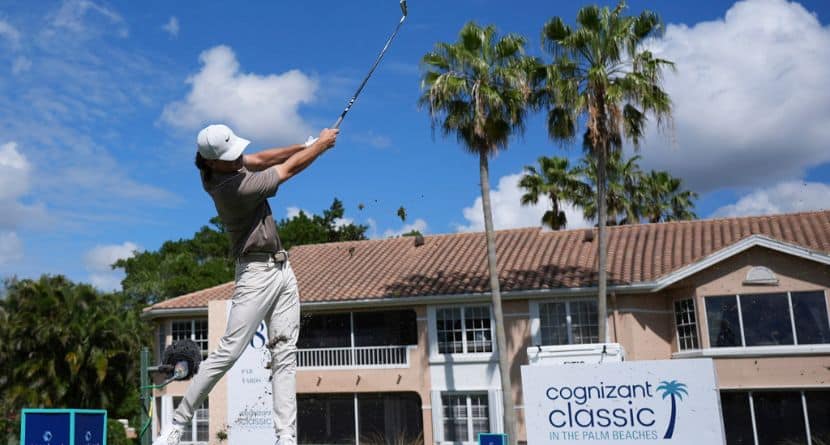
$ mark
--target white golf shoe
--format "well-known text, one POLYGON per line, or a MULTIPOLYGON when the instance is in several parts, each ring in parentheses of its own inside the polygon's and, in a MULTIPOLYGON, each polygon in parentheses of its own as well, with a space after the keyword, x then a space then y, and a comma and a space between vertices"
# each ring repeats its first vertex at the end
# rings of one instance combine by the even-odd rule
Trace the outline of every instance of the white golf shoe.
POLYGON ((286 436, 284 437, 279 437, 276 443, 276 445, 296 445, 296 439, 292 436, 286 436))
POLYGON ((179 445, 184 427, 181 425, 175 423, 171 423, 163 428, 160 435, 155 440, 152 445, 179 445))

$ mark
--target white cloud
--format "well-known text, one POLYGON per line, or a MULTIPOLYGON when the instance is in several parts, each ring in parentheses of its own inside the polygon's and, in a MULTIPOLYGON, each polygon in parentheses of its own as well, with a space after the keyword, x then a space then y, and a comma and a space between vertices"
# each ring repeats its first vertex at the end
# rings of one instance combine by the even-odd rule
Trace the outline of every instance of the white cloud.
POLYGON ((300 212, 302 212, 307 216, 309 216, 313 214, 309 211, 295 206, 290 206, 286 208, 286 218, 288 219, 292 219, 299 215, 300 212))
POLYGON ((390 147, 392 145, 392 141, 389 137, 382 135, 376 134, 370 130, 367 132, 362 134, 358 134, 353 137, 354 140, 360 143, 369 145, 370 146, 381 149, 390 147))
POLYGON ((118 36, 124 38, 129 36, 129 30, 123 17, 115 11, 102 5, 89 0, 65 0, 57 12, 53 15, 51 24, 55 29, 49 31, 55 33, 69 31, 81 36, 88 37, 98 35, 112 29, 118 36))
POLYGON ((176 16, 171 16, 167 23, 161 27, 162 29, 169 34, 172 38, 176 38, 178 36, 180 29, 179 21, 176 16))
POLYGON ((343 218, 335 218, 333 222, 334 224, 335 229, 338 229, 344 226, 349 225, 354 223, 354 220, 351 218, 345 217, 343 218))
POLYGON ((830 208, 830 185, 824 183, 796 181, 785 181, 771 187, 754 191, 740 198, 736 203, 724 206, 716 210, 713 215, 719 217, 729 217, 753 215, 763 215, 826 209, 830 208))
POLYGON ((19 56, 14 59, 12 66, 12 74, 17 75, 23 73, 29 70, 32 65, 32 61, 28 58, 24 56, 19 56))
POLYGON ((84 257, 84 263, 89 274, 89 279, 92 285, 102 290, 108 291, 115 290, 119 290, 121 286, 121 282, 125 276, 124 271, 119 269, 113 270, 110 266, 118 260, 132 257, 141 248, 134 243, 128 241, 121 244, 107 245, 98 245, 88 251, 84 257))
POLYGON ((19 150, 17 142, 8 142, 0 145, 0 231, 7 230, 12 230, 24 223, 35 225, 46 220, 46 210, 43 204, 26 204, 21 201, 30 191, 31 183, 31 164, 23 153, 19 150))
POLYGON ((422 219, 418 218, 414 222, 409 224, 405 224, 400 228, 396 230, 394 229, 388 229, 384 231, 383 236, 384 238, 395 237, 416 230, 422 234, 427 234, 428 225, 426 221, 422 219))
POLYGON ((16 233, 7 231, 0 231, 0 265, 8 264, 23 259, 23 244, 16 233))
POLYGON ((20 44, 21 36, 19 30, 7 21, 0 19, 0 37, 8 41, 10 46, 14 49, 18 48, 20 44))
POLYGON ((24 155, 18 150, 18 146, 16 142, 8 142, 0 146, 0 202, 16 199, 25 193, 29 190, 29 176, 31 168, 30 164, 24 155))
POLYGON ((799 4, 780 0, 749 0, 735 3, 722 19, 699 23, 691 27, 684 25, 669 25, 664 37, 651 43, 657 55, 676 62, 677 74, 666 73, 665 86, 674 103, 676 145, 664 135, 656 135, 651 124, 647 142, 643 148, 643 163, 646 167, 670 170, 672 174, 683 178, 691 189, 703 192, 723 187, 768 185, 784 179, 802 176, 805 169, 830 161, 827 143, 830 137, 830 88, 826 87, 830 74, 830 28, 822 26, 817 17, 799 4))
MULTIPOLYGON (((505 176, 499 179, 498 184, 495 188, 491 188, 490 197, 493 216, 493 222, 496 230, 526 227, 540 227, 542 217, 549 208, 544 200, 533 206, 522 206, 521 197, 524 193, 518 184, 523 174, 519 173, 505 176)), ((463 214, 468 224, 455 226, 458 232, 484 231, 484 219, 482 207, 482 199, 479 195, 471 206, 463 209, 463 214)), ((568 229, 592 227, 593 223, 585 219, 581 210, 566 202, 563 206, 566 216, 568 229)))
POLYGON ((208 123, 225 122, 243 137, 256 140, 261 139, 263 143, 274 144, 297 142, 304 140, 311 132, 311 128, 299 114, 299 106, 313 101, 318 86, 316 81, 298 70, 292 70, 279 74, 260 75, 240 72, 240 66, 232 49, 226 46, 217 46, 201 53, 200 58, 202 69, 187 79, 187 83, 191 85, 191 90, 183 100, 166 105, 162 114, 163 121, 177 128, 193 131, 208 123))

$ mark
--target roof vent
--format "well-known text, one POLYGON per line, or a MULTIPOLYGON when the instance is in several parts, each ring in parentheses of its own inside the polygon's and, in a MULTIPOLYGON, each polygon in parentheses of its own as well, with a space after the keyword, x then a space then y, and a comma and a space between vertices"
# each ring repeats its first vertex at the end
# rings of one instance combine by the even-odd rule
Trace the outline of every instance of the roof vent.
POLYGON ((425 244, 425 240, 423 235, 419 233, 414 236, 414 244, 416 248, 425 244))
POLYGON ((761 266, 756 266, 751 268, 747 274, 744 284, 757 285, 778 285, 778 280, 776 276, 769 268, 761 266))
POLYGON ((592 242, 594 239, 594 230, 592 229, 585 229, 583 232, 583 242, 592 242))

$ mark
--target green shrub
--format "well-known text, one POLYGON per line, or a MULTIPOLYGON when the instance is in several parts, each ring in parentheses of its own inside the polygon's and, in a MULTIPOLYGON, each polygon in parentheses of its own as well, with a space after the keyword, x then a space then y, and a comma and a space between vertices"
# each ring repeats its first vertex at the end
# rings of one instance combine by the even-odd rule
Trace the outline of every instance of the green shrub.
POLYGON ((114 419, 108 419, 107 426, 107 445, 133 445, 131 441, 127 438, 126 431, 124 427, 121 423, 114 419))

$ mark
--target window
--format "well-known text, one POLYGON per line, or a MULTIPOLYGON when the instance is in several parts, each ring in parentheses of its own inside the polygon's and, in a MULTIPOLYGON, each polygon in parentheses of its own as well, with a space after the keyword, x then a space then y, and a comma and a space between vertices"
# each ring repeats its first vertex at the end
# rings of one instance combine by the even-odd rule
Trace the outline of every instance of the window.
MULTIPOLYGON (((195 411, 192 421, 186 425, 182 434, 181 443, 194 445, 199 444, 206 444, 210 441, 209 434, 209 405, 207 397, 202 404, 195 411)), ((178 406, 183 397, 173 397, 174 406, 178 406)))
POLYGON ((712 347, 742 346, 742 342, 740 325, 738 313, 737 299, 733 296, 726 297, 709 297, 705 299, 710 343, 712 347))
POLYGON ((355 347, 371 346, 412 345, 417 344, 417 322, 415 310, 409 310, 354 312, 353 316, 355 347))
POLYGON ((492 333, 489 308, 485 306, 477 307, 451 308, 441 308, 436 311, 436 318, 439 353, 485 353, 493 351, 492 342, 492 333))
POLYGON ((805 401, 807 409, 810 428, 810 433, 813 445, 826 444, 830 444, 830 422, 827 420, 830 419, 830 391, 805 391, 805 401))
POLYGON ((696 349, 698 348, 697 330, 694 299, 689 299, 679 300, 674 303, 676 323, 678 343, 679 350, 696 349))
POLYGON ((763 294, 759 295, 739 295, 745 346, 762 346, 771 345, 794 344, 793 337, 793 331, 786 294, 763 294))
POLYGON ((815 445, 826 443, 830 440, 830 429, 826 420, 830 414, 830 391, 813 390, 799 391, 777 391, 721 392, 721 401, 727 445, 754 445, 756 436, 758 445, 790 444, 804 444, 811 443, 815 445))
POLYGON ((562 301, 539 304, 540 335, 542 345, 560 345, 598 343, 598 326, 597 303, 591 299, 582 301, 562 301))
POLYGON ((476 442, 479 433, 486 432, 490 430, 489 419, 489 410, 487 398, 487 394, 470 394, 446 393, 442 395, 444 435, 444 442, 476 442))
POLYGON ((350 313, 335 313, 327 314, 303 314, 301 320, 301 324, 297 347, 302 349, 349 347, 351 344, 351 326, 350 313))
POLYGON ((172 341, 184 339, 189 339, 195 342, 200 348, 203 359, 207 357, 208 353, 208 323, 205 318, 200 320, 172 321, 172 341))
POLYGON ((301 319, 301 327, 298 342, 298 349, 336 348, 376 346, 390 346, 413 345, 417 344, 417 319, 415 311, 411 309, 400 310, 328 313, 303 313, 301 319), (352 336, 354 340, 352 345, 352 336))
POLYGON ((721 392, 721 406, 724 423, 726 440, 727 444, 732 445, 754 445, 754 433, 752 419, 752 415, 749 408, 749 392, 721 392))
POLYGON ((408 392, 394 393, 326 394, 297 394, 297 441, 299 445, 330 444, 340 445, 360 443, 365 444, 391 445, 401 443, 413 444, 418 443, 423 430, 421 399, 416 393, 408 392))
POLYGON ((305 394, 297 396, 297 428, 299 444, 354 444, 356 439, 355 422, 355 403, 353 394, 305 394))
POLYGON ((163 354, 165 347, 166 349, 167 335, 166 324, 164 320, 158 324, 157 331, 158 338, 157 339, 157 363, 162 363, 163 359, 163 354))
POLYGON ((793 314, 796 323, 795 327, 798 344, 815 344, 830 343, 830 326, 824 292, 820 291, 806 292, 791 293, 793 314))
POLYGON ((725 347, 820 344, 830 343, 830 324, 828 320, 826 299, 822 290, 811 292, 796 292, 707 297, 705 301, 710 343, 712 347, 725 347))

